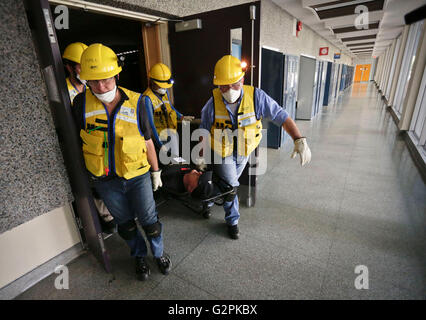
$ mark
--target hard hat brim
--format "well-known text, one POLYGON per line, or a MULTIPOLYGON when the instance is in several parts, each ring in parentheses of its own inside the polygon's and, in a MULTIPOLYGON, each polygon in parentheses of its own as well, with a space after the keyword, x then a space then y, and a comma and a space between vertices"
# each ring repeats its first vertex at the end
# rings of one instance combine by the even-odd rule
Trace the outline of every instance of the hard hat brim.
POLYGON ((80 64, 80 61, 77 61, 77 60, 74 56, 65 54, 61 57, 64 59, 75 62, 76 63, 80 64))
POLYGON ((229 79, 225 80, 221 79, 213 79, 213 84, 216 85, 230 85, 235 83, 239 81, 244 77, 245 73, 244 71, 242 74, 236 77, 229 79))
POLYGON ((161 88, 165 88, 165 89, 170 88, 174 85, 172 83, 170 84, 166 82, 160 82, 153 80, 152 80, 155 84, 161 88))
POLYGON ((86 73, 82 70, 80 74, 80 78, 83 80, 98 80, 107 79, 113 77, 118 74, 122 71, 122 67, 119 67, 115 69, 116 70, 106 72, 93 74, 89 72, 87 73, 86 73))

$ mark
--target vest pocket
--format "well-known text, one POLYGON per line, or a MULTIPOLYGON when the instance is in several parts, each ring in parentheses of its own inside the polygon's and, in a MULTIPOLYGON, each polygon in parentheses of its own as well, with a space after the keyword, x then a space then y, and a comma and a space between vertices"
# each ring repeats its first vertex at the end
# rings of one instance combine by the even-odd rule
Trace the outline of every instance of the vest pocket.
POLYGON ((121 149, 123 162, 128 163, 137 161, 141 159, 143 154, 146 153, 146 146, 144 138, 140 136, 126 136, 122 138, 122 147, 121 149))
POLYGON ((148 162, 142 160, 140 161, 123 163, 122 172, 123 170, 123 177, 126 179, 130 179, 147 171, 148 171, 149 167, 148 162))
POLYGON ((146 144, 144 138, 140 136, 126 136, 122 138, 121 154, 122 160, 122 173, 124 178, 129 179, 141 173, 139 172, 147 171, 149 168, 149 164, 147 158, 146 151, 147 153, 146 144))
POLYGON ((104 162, 103 164, 104 150, 103 145, 104 141, 104 137, 95 136, 88 133, 84 130, 80 130, 80 136, 83 142, 83 154, 87 170, 96 176, 102 176, 104 173, 104 162))

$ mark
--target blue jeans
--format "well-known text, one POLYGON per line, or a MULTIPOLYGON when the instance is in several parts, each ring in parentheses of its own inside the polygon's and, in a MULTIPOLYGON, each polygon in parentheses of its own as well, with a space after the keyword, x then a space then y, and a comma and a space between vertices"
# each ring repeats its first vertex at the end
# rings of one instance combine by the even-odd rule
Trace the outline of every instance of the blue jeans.
MULTIPOLYGON (((235 151, 233 155, 223 159, 223 164, 214 164, 213 167, 214 173, 229 184, 235 187, 239 187, 239 179, 248 161, 248 157, 238 156, 235 151)), ((228 225, 237 225, 240 217, 239 210, 239 205, 238 196, 236 196, 233 201, 224 202, 223 206, 225 213, 225 220, 228 225)))
MULTIPOLYGON (((118 226, 122 225, 137 218, 142 227, 156 223, 158 221, 158 217, 155 202, 153 196, 152 185, 149 171, 143 175, 128 180, 118 177, 103 181, 102 180, 94 182, 94 187, 102 199, 115 220, 118 226)), ((131 252, 131 256, 138 257, 145 257, 147 254, 147 247, 144 239, 138 228, 133 239, 126 241, 130 248, 131 252)), ((154 238, 147 237, 153 254, 157 258, 163 256, 163 241, 162 232, 159 236, 154 238)))

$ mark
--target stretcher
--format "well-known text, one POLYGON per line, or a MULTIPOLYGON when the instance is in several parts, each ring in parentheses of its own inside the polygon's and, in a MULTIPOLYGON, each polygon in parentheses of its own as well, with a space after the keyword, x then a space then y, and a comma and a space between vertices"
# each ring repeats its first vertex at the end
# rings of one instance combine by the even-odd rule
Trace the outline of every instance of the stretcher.
MULTIPOLYGON (((229 184, 214 173, 212 177, 213 189, 214 191, 210 197, 203 199, 195 197, 185 190, 177 190, 168 186, 167 181, 163 181, 163 186, 153 195, 156 199, 157 206, 164 205, 169 199, 175 199, 197 214, 202 216, 207 219, 210 217, 210 207, 214 204, 219 205, 223 205, 225 197, 233 192, 234 188, 229 184)), ((162 167, 163 172, 167 173, 167 169, 176 172, 176 168, 185 167, 189 166, 181 164, 177 164, 172 164, 162 167)), ((183 177, 176 176, 176 179, 183 177)))

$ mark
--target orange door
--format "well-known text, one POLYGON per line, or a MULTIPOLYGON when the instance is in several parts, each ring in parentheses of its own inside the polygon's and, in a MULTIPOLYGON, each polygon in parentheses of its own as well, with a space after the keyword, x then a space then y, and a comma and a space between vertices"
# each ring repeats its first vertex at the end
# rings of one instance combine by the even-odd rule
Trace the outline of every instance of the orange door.
POLYGON ((371 64, 366 64, 364 65, 363 66, 363 74, 361 80, 363 82, 367 82, 369 81, 370 73, 371 64))
POLYGON ((354 80, 354 82, 360 82, 362 77, 363 67, 363 65, 357 65, 356 68, 354 80))

